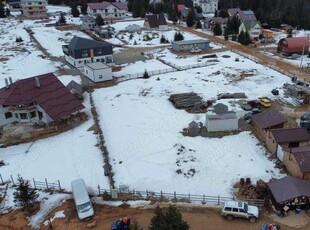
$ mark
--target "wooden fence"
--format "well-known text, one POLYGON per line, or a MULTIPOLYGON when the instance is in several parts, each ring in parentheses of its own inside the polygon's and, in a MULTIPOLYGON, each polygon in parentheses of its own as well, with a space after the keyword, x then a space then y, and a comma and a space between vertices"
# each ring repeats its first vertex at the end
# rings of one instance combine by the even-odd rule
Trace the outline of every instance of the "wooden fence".
MULTIPOLYGON (((135 191, 137 190, 126 191, 126 192, 118 190, 118 196, 121 200, 123 198, 130 199, 153 200, 162 201, 181 202, 190 203, 213 204, 220 205, 227 201, 231 201, 236 200, 236 197, 228 197, 217 195, 219 196, 211 196, 203 194, 201 195, 196 195, 188 193, 189 194, 180 194, 175 192, 171 193, 167 193, 162 191, 158 192, 148 191, 149 190, 143 191, 135 191)), ((254 205, 260 206, 264 206, 264 199, 242 199, 242 200, 254 205)), ((98 185, 98 195, 102 195, 104 193, 111 195, 111 189, 102 189, 98 185)))

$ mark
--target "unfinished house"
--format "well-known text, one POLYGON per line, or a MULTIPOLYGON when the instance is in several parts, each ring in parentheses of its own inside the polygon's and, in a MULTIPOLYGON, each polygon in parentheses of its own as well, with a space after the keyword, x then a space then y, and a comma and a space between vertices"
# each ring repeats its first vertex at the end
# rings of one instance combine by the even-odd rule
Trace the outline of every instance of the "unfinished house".
POLYGON ((221 114, 211 115, 207 114, 206 117, 206 127, 209 133, 210 132, 225 131, 229 131, 238 130, 238 118, 235 113, 227 113, 225 114, 221 114))
POLYGON ((291 84, 285 83, 287 84, 284 84, 285 93, 290 96, 298 100, 304 104, 310 104, 310 89, 307 85, 291 84))

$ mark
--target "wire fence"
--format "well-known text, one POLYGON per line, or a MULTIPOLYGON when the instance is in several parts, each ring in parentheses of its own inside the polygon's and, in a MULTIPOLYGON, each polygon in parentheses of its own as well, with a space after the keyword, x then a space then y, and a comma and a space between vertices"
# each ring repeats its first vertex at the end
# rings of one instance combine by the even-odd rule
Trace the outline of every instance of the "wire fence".
POLYGON ((204 67, 214 65, 218 63, 218 60, 216 59, 212 59, 205 62, 192 64, 181 66, 166 60, 161 58, 162 57, 156 57, 156 59, 167 65, 168 65, 180 71, 182 71, 190 69, 204 67))

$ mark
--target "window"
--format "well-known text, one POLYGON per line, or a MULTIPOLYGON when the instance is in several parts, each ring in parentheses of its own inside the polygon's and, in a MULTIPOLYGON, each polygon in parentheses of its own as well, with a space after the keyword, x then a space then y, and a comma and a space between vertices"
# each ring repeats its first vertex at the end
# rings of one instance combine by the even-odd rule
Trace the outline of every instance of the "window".
POLYGON ((86 70, 86 74, 88 74, 88 70, 86 68, 85 72, 86 70))
POLYGON ((20 113, 20 118, 23 119, 28 119, 28 117, 27 113, 20 113))
POLYGON ((229 207, 225 207, 225 211, 230 211, 233 210, 229 207))
POLYGON ((31 119, 32 118, 35 118, 36 116, 36 111, 32 111, 30 114, 31 119))
POLYGON ((42 2, 38 2, 39 5, 42 5, 42 2))
POLYGON ((32 7, 27 8, 30 10, 32 10, 32 7))
POLYGON ((39 120, 40 119, 44 118, 43 117, 43 113, 40 111, 38 111, 39 120))
POLYGON ((100 62, 100 59, 96 59, 96 62, 100 62))
POLYGON ((88 50, 82 50, 82 57, 88 57, 88 50))
POLYGON ((16 112, 15 116, 18 120, 19 118, 19 117, 17 113, 16 112))
POLYGON ((101 79, 104 77, 101 75, 98 76, 100 80, 101 79))
POLYGON ((112 61, 112 57, 110 56, 108 56, 104 59, 106 59, 106 63, 111 63, 112 61))
POLYGON ((105 12, 108 12, 108 9, 105 9, 105 12))
POLYGON ((5 118, 8 119, 12 117, 14 115, 10 112, 6 112, 5 114, 5 118))
POLYGON ((233 212, 238 212, 238 208, 233 208, 233 212))
POLYGON ((95 9, 94 8, 93 13, 96 13, 98 11, 95 9))
POLYGON ((102 49, 98 49, 97 52, 98 55, 101 55, 103 53, 102 49))
POLYGON ((239 209, 239 212, 244 213, 245 213, 244 209, 239 209))
POLYGON ((117 9, 114 9, 114 12, 117 12, 117 9))

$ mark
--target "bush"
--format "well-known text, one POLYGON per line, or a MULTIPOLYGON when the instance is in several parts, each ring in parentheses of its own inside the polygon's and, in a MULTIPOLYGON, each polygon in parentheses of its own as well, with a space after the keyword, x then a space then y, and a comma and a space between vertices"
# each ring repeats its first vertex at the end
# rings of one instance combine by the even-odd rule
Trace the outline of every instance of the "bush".
POLYGON ((179 41, 184 40, 184 36, 180 33, 182 32, 176 32, 174 36, 174 41, 179 41))
POLYGON ((130 41, 133 37, 133 34, 131 33, 129 37, 130 41))
POLYGON ((163 34, 160 39, 160 43, 169 43, 169 42, 165 37, 163 34))
POLYGON ((16 187, 14 194, 13 192, 14 198, 14 202, 18 202, 23 208, 28 208, 35 202, 39 195, 36 190, 36 189, 31 187, 29 180, 24 180, 22 177, 18 176, 18 182, 17 189, 16 187))
POLYGON ((143 75, 143 79, 144 78, 146 79, 150 77, 146 69, 145 70, 145 71, 143 75))
POLYGON ((23 42, 23 39, 21 37, 17 37, 16 40, 16 42, 23 42))
POLYGON ((107 191, 104 191, 104 193, 102 195, 103 200, 111 200, 112 199, 110 194, 107 193, 107 191))

